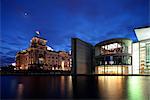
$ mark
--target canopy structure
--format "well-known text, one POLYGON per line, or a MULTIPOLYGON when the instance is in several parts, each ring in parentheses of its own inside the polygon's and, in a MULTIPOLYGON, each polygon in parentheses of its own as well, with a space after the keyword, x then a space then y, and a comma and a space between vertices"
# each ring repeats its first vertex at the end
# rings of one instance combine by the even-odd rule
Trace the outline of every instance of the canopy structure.
POLYGON ((138 41, 140 41, 150 39, 150 27, 146 27, 144 28, 139 28, 135 29, 135 33, 138 39, 138 41))

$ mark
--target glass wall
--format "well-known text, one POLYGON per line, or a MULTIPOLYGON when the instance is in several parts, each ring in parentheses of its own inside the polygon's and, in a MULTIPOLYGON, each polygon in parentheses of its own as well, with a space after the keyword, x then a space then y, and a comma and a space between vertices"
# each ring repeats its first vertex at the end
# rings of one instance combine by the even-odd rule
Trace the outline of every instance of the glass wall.
POLYGON ((132 58, 133 65, 132 63, 133 67, 133 74, 140 74, 138 73, 142 74, 145 74, 150 73, 150 40, 144 40, 146 41, 142 41, 135 43, 133 43, 133 55, 132 53, 133 60, 132 58))
POLYGON ((108 40, 104 42, 102 42, 96 45, 95 48, 95 66, 96 64, 95 70, 97 74, 125 74, 132 73, 132 54, 131 56, 132 52, 132 47, 131 49, 132 45, 131 46, 132 42, 132 41, 128 39, 115 39, 111 40, 108 40))
POLYGON ((146 67, 150 68, 150 43, 146 44, 146 56, 147 54, 146 59, 146 67))
POLYGON ((97 66, 104 65, 131 65, 132 61, 130 60, 132 60, 132 56, 126 56, 128 55, 124 56, 103 56, 96 58, 96 64, 97 66))
POLYGON ((129 46, 124 43, 114 43, 106 45, 100 47, 99 50, 100 48, 100 52, 98 53, 103 54, 109 54, 122 53, 131 53, 131 46, 129 46))
POLYGON ((96 66, 95 69, 96 72, 94 73, 99 74, 131 74, 132 72, 132 66, 120 65, 111 65, 113 66, 108 65, 104 66, 105 65, 101 66, 96 66))
POLYGON ((140 51, 139 49, 140 53, 140 73, 150 73, 150 40, 146 40, 144 41, 140 41, 140 51))

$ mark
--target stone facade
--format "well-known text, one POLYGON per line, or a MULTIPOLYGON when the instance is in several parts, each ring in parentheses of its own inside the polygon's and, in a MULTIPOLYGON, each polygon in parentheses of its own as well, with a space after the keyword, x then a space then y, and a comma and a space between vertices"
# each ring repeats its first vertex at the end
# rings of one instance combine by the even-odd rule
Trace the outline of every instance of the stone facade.
POLYGON ((47 40, 44 39, 39 37, 33 37, 31 41, 30 46, 27 50, 24 50, 17 53, 16 58, 16 68, 19 69, 25 70, 28 69, 35 69, 52 70, 71 70, 71 56, 68 52, 62 51, 58 51, 58 52, 50 50, 48 48, 46 45, 47 40))

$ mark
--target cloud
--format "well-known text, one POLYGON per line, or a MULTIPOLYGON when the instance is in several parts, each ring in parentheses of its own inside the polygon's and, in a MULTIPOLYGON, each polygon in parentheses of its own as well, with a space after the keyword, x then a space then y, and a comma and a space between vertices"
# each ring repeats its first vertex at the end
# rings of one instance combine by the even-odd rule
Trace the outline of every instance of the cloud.
POLYGON ((5 56, 1 56, 0 63, 0 68, 2 66, 6 66, 14 62, 15 62, 15 58, 13 57, 5 56))

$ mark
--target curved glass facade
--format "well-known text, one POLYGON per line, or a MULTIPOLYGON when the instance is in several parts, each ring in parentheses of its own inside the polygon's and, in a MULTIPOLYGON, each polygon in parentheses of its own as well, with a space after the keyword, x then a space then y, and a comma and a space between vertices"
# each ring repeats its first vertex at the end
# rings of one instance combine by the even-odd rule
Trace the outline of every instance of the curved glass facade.
POLYGON ((113 40, 109 40, 101 42, 97 44, 96 43, 95 50, 95 63, 96 65, 95 70, 96 74, 108 74, 106 73, 111 74, 127 74, 132 72, 132 66, 131 68, 132 60, 132 50, 131 45, 132 47, 132 41, 128 39, 111 39, 113 40))

